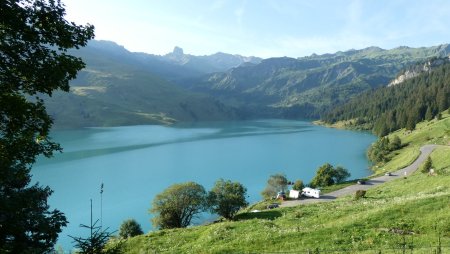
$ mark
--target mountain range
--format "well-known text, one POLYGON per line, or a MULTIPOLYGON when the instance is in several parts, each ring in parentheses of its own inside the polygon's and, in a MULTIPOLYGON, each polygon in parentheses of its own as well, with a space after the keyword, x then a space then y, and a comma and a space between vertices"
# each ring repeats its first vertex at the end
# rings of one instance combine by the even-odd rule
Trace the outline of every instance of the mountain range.
POLYGON ((240 66, 225 72, 210 74, 193 80, 185 81, 182 85, 189 90, 209 94, 228 105, 232 105, 241 108, 247 108, 252 112, 261 112, 261 110, 253 110, 263 108, 279 117, 311 117, 316 118, 329 109, 346 101, 365 91, 388 85, 391 80, 395 78, 400 71, 417 62, 433 57, 447 56, 450 52, 450 45, 441 45, 436 47, 424 48, 415 48, 401 47, 390 50, 373 47, 360 50, 351 50, 334 54, 316 55, 294 59, 286 57, 265 59, 260 64, 254 65, 240 66))
POLYGON ((86 64, 86 68, 80 72, 77 79, 71 82, 71 93, 57 93, 51 98, 46 98, 46 105, 55 122, 56 127, 72 128, 88 126, 104 126, 142 124, 168 124, 181 121, 205 121, 232 120, 263 117, 282 118, 318 117, 329 109, 341 104, 363 92, 379 87, 386 86, 409 66, 433 57, 449 56, 450 48, 448 44, 424 48, 399 47, 389 50, 373 47, 363 49, 297 58, 282 57, 265 59, 220 53, 207 56, 195 56, 187 54, 179 47, 175 47, 174 51, 162 56, 143 53, 134 53, 113 42, 105 41, 91 41, 87 46, 68 53, 82 58, 86 64))

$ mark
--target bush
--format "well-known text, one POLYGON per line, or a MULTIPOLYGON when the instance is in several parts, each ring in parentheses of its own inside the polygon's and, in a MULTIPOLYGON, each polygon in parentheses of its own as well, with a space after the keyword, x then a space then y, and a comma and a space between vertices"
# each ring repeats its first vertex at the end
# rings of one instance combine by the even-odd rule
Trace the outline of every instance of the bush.
POLYGON ((119 236, 122 238, 134 237, 135 236, 143 234, 143 232, 139 223, 138 223, 133 219, 129 219, 127 220, 126 220, 121 224, 119 232, 119 236))
POLYGON ((432 168, 432 162, 431 157, 428 157, 424 164, 424 165, 421 171, 423 173, 429 173, 431 168, 432 168))
POLYGON ((362 199, 360 198, 365 198, 366 192, 366 190, 358 190, 355 192, 355 195, 354 199, 357 200, 362 199))

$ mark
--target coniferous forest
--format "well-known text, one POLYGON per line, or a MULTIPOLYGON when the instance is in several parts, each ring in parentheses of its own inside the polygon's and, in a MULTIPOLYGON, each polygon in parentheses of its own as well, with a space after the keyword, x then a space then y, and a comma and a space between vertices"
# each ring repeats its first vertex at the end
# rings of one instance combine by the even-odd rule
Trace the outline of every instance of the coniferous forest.
POLYGON ((403 128, 410 130, 414 129, 417 123, 423 120, 430 120, 436 117, 439 117, 439 113, 447 109, 450 105, 450 63, 436 67, 432 72, 425 72, 414 78, 407 80, 400 84, 393 86, 378 88, 365 93, 334 109, 322 116, 322 120, 330 124, 340 121, 352 120, 351 124, 358 128, 367 129, 371 129, 377 136, 384 136, 393 131, 403 128))

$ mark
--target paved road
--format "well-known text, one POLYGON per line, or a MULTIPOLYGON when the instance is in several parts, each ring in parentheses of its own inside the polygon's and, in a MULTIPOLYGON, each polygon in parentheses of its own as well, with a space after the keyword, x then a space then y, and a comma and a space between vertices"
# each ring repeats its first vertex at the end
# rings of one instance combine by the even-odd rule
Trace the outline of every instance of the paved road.
POLYGON ((333 192, 328 193, 322 196, 318 199, 311 198, 299 200, 292 200, 284 201, 279 207, 290 207, 299 205, 304 204, 312 203, 325 202, 331 201, 339 197, 348 195, 353 194, 358 190, 366 190, 374 187, 380 184, 412 174, 425 160, 434 149, 440 145, 425 145, 420 148, 421 154, 412 164, 406 167, 395 172, 392 172, 392 176, 382 176, 370 179, 364 185, 360 185, 356 184, 347 187, 333 192))

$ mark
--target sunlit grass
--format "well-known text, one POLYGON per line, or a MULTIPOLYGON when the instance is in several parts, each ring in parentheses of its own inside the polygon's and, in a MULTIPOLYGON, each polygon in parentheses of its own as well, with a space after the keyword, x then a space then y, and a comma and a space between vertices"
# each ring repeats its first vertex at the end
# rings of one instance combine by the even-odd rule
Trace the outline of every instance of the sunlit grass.
MULTIPOLYGON (((250 213, 246 215, 241 215, 240 221, 227 221, 205 226, 199 226, 186 229, 163 230, 132 238, 125 242, 126 253, 145 253, 149 252, 202 253, 252 252, 301 251, 317 248, 326 249, 341 249, 362 250, 369 248, 391 248, 398 245, 401 240, 401 236, 389 231, 401 220, 409 221, 413 223, 410 229, 414 232, 414 246, 426 246, 437 241, 437 231, 433 228, 437 226, 443 236, 442 241, 446 242, 450 241, 450 226, 444 223, 450 218, 449 200, 450 194, 450 176, 429 176, 425 174, 417 173, 405 179, 399 179, 369 190, 365 199, 354 201, 351 196, 333 202, 286 208, 280 208, 267 211, 274 216, 262 216, 258 218, 250 213)), ((411 237, 407 236, 409 242, 411 237)))
POLYGON ((420 154, 420 147, 425 144, 433 144, 446 145, 450 144, 450 115, 447 113, 442 113, 442 120, 435 120, 422 122, 417 125, 415 130, 410 132, 404 129, 399 130, 387 136, 392 140, 396 135, 400 138, 404 146, 401 150, 393 151, 389 156, 391 161, 373 168, 376 174, 380 174, 386 171, 395 171, 410 165, 420 154))

